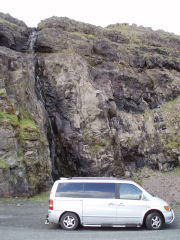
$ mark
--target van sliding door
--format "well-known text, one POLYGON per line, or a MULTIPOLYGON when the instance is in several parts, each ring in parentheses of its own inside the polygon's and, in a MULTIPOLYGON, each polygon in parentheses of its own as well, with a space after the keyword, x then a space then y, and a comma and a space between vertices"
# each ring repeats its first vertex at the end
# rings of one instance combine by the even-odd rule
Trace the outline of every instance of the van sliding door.
POLYGON ((115 195, 115 183, 101 183, 97 182, 99 183, 84 183, 84 188, 83 209, 83 224, 86 225, 96 225, 102 225, 115 224, 116 222, 116 216, 115 195))

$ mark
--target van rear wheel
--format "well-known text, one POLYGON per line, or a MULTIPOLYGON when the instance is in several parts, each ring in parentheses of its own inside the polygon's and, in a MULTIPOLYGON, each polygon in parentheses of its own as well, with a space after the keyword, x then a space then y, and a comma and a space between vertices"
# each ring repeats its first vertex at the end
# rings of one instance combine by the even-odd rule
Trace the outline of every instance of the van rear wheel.
POLYGON ((149 214, 146 218, 146 227, 149 229, 154 230, 158 230, 162 228, 163 222, 162 216, 157 212, 153 212, 149 214))
POLYGON ((65 230, 75 230, 79 225, 79 220, 76 214, 69 212, 64 214, 63 215, 60 220, 60 226, 65 230))

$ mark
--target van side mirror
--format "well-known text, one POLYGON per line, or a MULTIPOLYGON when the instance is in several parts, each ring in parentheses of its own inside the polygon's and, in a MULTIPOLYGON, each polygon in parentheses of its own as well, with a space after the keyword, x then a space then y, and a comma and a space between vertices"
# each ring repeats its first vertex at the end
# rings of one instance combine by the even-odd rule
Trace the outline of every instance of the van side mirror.
POLYGON ((147 201, 148 200, 146 196, 142 193, 141 198, 141 200, 147 201))

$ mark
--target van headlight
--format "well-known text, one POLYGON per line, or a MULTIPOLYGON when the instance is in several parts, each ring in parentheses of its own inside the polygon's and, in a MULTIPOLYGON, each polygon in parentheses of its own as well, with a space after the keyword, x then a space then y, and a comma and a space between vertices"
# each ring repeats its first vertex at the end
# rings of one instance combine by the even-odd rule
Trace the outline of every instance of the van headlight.
POLYGON ((164 206, 164 208, 166 211, 170 211, 170 210, 169 206, 164 206))

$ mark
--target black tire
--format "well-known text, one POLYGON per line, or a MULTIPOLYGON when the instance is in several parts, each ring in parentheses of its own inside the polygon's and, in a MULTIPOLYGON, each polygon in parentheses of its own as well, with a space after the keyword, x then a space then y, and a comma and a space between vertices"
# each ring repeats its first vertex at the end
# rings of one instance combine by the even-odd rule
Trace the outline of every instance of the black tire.
POLYGON ((162 214, 160 214, 157 212, 154 212, 150 213, 146 218, 146 222, 145 220, 146 226, 147 228, 151 230, 158 230, 162 228, 163 224, 163 219, 161 215, 162 214))
POLYGON ((76 214, 69 212, 68 212, 64 214, 63 215, 60 220, 60 226, 65 230, 75 230, 79 225, 79 220, 76 214))

